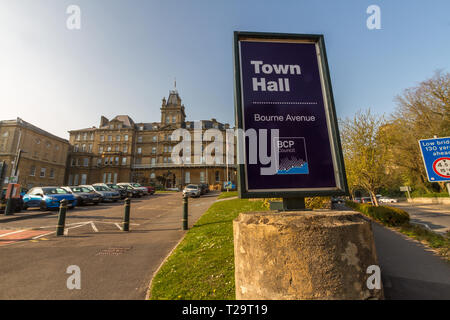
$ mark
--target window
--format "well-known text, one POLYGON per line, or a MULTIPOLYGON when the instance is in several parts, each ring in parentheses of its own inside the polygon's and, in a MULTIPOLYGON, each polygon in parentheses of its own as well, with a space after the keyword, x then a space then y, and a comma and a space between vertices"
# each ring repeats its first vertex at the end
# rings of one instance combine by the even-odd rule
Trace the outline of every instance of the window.
POLYGON ((137 148, 137 153, 140 154, 142 153, 142 148, 140 147, 137 148))
POLYGON ((99 152, 100 154, 103 153, 103 146, 99 146, 99 152))
POLYGON ((103 142, 105 141, 104 135, 101 135, 100 137, 100 141, 103 142))
POLYGON ((124 141, 128 141, 128 135, 126 135, 128 134, 124 135, 124 141))
POLYGON ((30 172, 30 176, 35 176, 36 168, 37 167, 33 165, 32 167, 31 165, 30 172))
POLYGON ((77 174, 75 174, 74 179, 74 185, 78 185, 79 175, 77 174))
POLYGON ((118 152, 119 150, 119 145, 116 145, 115 147, 115 151, 118 152))
POLYGON ((81 174, 81 183, 79 184, 84 185, 87 183, 87 174, 81 174))
POLYGON ((142 143, 142 136, 138 136, 138 141, 136 142, 141 143, 142 143))
POLYGON ((166 116, 166 122, 167 124, 170 123, 170 116, 166 116))
POLYGON ((79 146, 80 145, 76 144, 74 146, 74 152, 78 152, 79 146))
POLYGON ((72 158, 71 161, 71 166, 75 166, 75 158, 72 158))
POLYGON ((176 123, 176 116, 173 116, 172 119, 172 123, 176 123))
POLYGON ((125 157, 123 158, 122 159, 122 165, 126 165, 127 163, 127 158, 125 157))
POLYGON ((77 141, 81 140, 81 135, 79 134, 77 134, 76 139, 77 141))
POLYGON ((83 140, 87 140, 87 133, 83 133, 83 140))
POLYGON ((94 140, 94 133, 91 133, 90 138, 90 140, 94 140))
POLYGON ((156 158, 152 158, 151 160, 151 164, 154 165, 156 164, 156 158))
POLYGON ((84 158, 83 161, 83 165, 86 167, 90 166, 89 165, 89 158, 84 158))
POLYGON ((107 179, 108 183, 111 183, 112 173, 108 173, 108 178, 107 179))
POLYGON ((40 177, 45 177, 46 172, 46 168, 41 168, 40 175, 40 177))
POLYGON ((116 141, 119 142, 120 142, 121 138, 121 136, 119 135, 116 136, 116 141))
POLYGON ((220 173, 221 172, 217 171, 215 173, 215 181, 218 182, 220 181, 220 173))
POLYGON ((106 183, 106 173, 103 173, 103 183, 106 183))
POLYGON ((104 160, 104 164, 107 165, 109 161, 109 157, 106 157, 104 160))
POLYGON ((155 142, 157 142, 157 136, 156 135, 152 137, 152 141, 155 142))
POLYGON ((109 153, 112 149, 112 147, 110 146, 109 147, 108 145, 107 150, 109 153))
POLYGON ((201 183, 205 183, 205 172, 200 172, 200 181, 201 183))
POLYGON ((127 153, 128 151, 128 145, 124 145, 123 150, 124 153, 127 153))
POLYGON ((163 159, 163 163, 167 163, 167 157, 164 157, 163 159))
POLYGON ((119 123, 117 126, 118 129, 121 129, 122 128, 122 124, 119 123))
POLYGON ((68 184, 69 186, 73 185, 73 176, 71 173, 68 178, 68 184))
POLYGON ((156 147, 152 147, 152 154, 156 154, 156 147))
POLYGON ((164 146, 164 152, 168 152, 168 150, 167 146, 164 146))
POLYGON ((86 144, 82 144, 81 150, 82 152, 86 152, 86 144))
POLYGON ((113 183, 116 184, 118 179, 118 174, 116 173, 114 173, 114 179, 113 183))
POLYGON ((119 165, 119 157, 115 157, 115 165, 119 165))
POLYGON ((101 165, 102 161, 101 157, 100 159, 99 157, 97 160, 97 165, 101 165))
POLYGON ((112 124, 110 125, 109 126, 110 129, 114 129, 114 125, 112 124))
POLYGON ((88 148, 88 152, 91 153, 92 153, 93 145, 91 144, 89 144, 88 148))
POLYGON ((154 172, 153 171, 150 175, 150 179, 155 179, 156 176, 154 172))
POLYGON ((111 142, 112 140, 112 135, 108 135, 108 141, 111 142))
POLYGON ((142 131, 144 130, 144 126, 139 126, 139 130, 142 131))
POLYGON ((190 173, 191 172, 187 171, 185 173, 185 181, 186 185, 188 183, 190 183, 190 173))
POLYGON ((49 177, 52 179, 54 179, 55 175, 54 176, 55 172, 54 174, 54 168, 52 168, 50 169, 50 173, 49 177))

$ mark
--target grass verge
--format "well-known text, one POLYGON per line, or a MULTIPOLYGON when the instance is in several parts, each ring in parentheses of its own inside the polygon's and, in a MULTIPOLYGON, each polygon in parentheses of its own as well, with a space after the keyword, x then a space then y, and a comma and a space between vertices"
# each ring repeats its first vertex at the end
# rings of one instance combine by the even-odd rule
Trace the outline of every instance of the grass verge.
POLYGON ((376 207, 368 204, 360 204, 349 201, 346 201, 347 206, 352 208, 360 212, 378 222, 412 238, 419 241, 424 244, 433 249, 439 254, 447 260, 450 261, 450 232, 445 235, 441 235, 421 226, 409 222, 409 215, 404 211, 400 209, 387 206, 376 207))
POLYGON ((238 195, 237 191, 232 191, 226 192, 228 191, 223 191, 218 197, 218 199, 224 199, 233 197, 237 197, 238 195))
POLYGON ((234 199, 214 203, 187 234, 153 279, 150 296, 151 300, 235 300, 234 268, 233 228, 232 222, 241 212, 254 211, 266 211, 262 201, 251 201, 244 199, 234 199))

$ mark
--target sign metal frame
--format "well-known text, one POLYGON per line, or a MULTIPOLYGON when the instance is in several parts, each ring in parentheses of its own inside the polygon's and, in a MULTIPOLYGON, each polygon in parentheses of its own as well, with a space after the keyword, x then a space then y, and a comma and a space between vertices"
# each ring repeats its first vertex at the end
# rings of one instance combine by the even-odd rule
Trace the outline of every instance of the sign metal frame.
MULTIPOLYGON (((234 31, 234 74, 235 82, 234 86, 235 96, 235 120, 237 129, 244 129, 243 106, 243 93, 241 89, 242 80, 241 75, 241 59, 239 42, 244 40, 267 42, 310 42, 315 43, 318 51, 318 63, 322 86, 325 112, 327 116, 327 122, 329 138, 335 176, 336 187, 330 188, 305 188, 292 190, 292 188, 283 188, 257 191, 248 189, 247 180, 247 171, 246 164, 237 163, 238 175, 238 190, 240 198, 298 198, 316 196, 340 196, 349 194, 345 170, 344 160, 342 150, 334 101, 328 64, 327 60, 324 40, 324 36, 320 34, 299 34, 269 33, 234 31)), ((245 150, 246 142, 244 138, 242 150, 245 150)), ((245 155, 242 157, 238 154, 238 157, 246 160, 245 155)), ((241 147, 237 146, 238 153, 241 147)), ((238 144, 242 142, 238 140, 238 144)))

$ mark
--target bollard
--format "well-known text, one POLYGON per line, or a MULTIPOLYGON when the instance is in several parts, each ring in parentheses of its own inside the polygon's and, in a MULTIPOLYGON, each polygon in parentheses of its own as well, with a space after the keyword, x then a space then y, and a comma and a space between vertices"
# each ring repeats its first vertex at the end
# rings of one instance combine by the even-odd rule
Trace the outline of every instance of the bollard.
POLYGON ((7 200, 5 209, 4 214, 7 215, 13 215, 13 202, 11 198, 8 198, 7 200))
POLYGON ((184 230, 188 230, 188 197, 189 196, 185 195, 183 197, 183 211, 182 228, 184 230))
POLYGON ((67 201, 68 200, 64 199, 60 202, 59 214, 58 218, 58 222, 56 234, 58 236, 63 236, 64 234, 65 223, 66 217, 67 205, 67 201))
POLYGON ((128 198, 125 199, 124 210, 124 214, 123 227, 123 231, 129 231, 130 210, 130 206, 131 200, 128 198))

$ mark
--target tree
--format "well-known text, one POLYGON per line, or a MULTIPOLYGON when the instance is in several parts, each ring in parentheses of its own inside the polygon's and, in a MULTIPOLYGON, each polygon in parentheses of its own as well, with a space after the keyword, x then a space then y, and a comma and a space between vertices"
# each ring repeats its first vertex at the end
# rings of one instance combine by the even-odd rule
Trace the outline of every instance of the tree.
MULTIPOLYGON (((442 137, 450 136, 450 73, 443 73, 438 70, 433 77, 422 82, 417 86, 405 90, 402 95, 396 97, 397 104, 397 108, 393 115, 391 120, 385 129, 386 142, 389 146, 389 150, 391 154, 390 161, 391 166, 395 166, 403 173, 405 180, 430 192, 432 184, 428 182, 419 147, 418 140, 422 139, 431 138, 435 136, 442 137)), ((444 184, 440 184, 441 190, 445 190, 444 184)))
POLYGON ((381 188, 387 185, 389 179, 386 168, 386 161, 388 155, 386 145, 383 140, 383 136, 380 129, 385 125, 385 119, 381 116, 372 115, 370 109, 364 112, 360 111, 352 118, 347 118, 341 122, 341 132, 343 149, 348 182, 350 190, 352 193, 358 188, 363 188, 369 193, 375 205, 379 205, 376 196, 376 192, 381 188))

